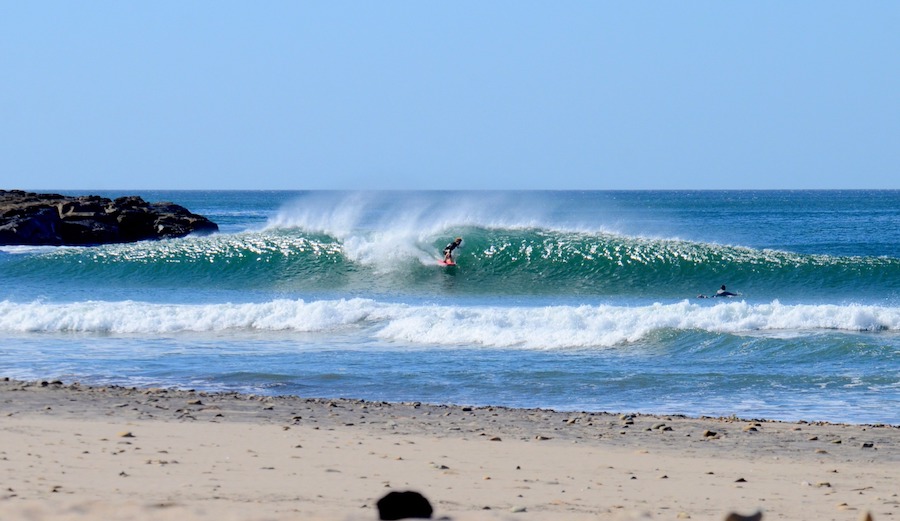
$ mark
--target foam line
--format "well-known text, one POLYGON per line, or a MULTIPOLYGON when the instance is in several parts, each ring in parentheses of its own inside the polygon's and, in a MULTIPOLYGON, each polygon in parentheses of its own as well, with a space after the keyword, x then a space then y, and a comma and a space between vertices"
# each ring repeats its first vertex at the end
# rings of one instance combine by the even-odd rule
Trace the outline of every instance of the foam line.
POLYGON ((322 332, 369 328, 379 340, 422 345, 509 347, 540 349, 607 347, 639 341, 658 330, 692 330, 738 334, 756 332, 796 331, 811 332, 827 330, 852 332, 900 330, 900 308, 856 305, 783 305, 776 301, 768 304, 733 302, 707 306, 685 301, 677 303, 634 307, 605 305, 587 306, 504 307, 416 306, 358 298, 307 302, 303 300, 276 300, 260 303, 193 305, 152 304, 133 301, 110 302, 95 301, 64 304, 0 302, 0 331, 105 334, 139 334, 160 335, 193 332, 247 331, 322 332))

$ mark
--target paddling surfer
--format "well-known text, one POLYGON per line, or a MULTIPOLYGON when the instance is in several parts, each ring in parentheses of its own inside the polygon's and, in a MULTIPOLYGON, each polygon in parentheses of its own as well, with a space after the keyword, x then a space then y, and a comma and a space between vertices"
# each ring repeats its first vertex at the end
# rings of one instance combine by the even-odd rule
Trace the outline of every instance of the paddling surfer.
POLYGON ((731 292, 730 292, 726 290, 726 286, 723 284, 717 292, 716 291, 715 297, 729 297, 736 296, 739 294, 731 292))
POLYGON ((697 296, 700 298, 707 298, 726 297, 730 297, 739 296, 739 294, 727 291, 726 286, 723 284, 716 292, 715 294, 710 297, 702 294, 697 296))

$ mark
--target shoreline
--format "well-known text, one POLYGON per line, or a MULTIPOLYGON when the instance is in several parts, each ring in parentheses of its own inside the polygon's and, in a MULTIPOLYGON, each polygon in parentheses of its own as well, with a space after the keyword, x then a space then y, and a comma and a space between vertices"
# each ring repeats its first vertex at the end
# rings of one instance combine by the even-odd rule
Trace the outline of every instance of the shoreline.
POLYGON ((59 382, 26 382, 0 377, 0 517, 39 519, 378 519, 375 502, 389 491, 416 490, 432 502, 435 518, 468 519, 723 519, 731 512, 764 512, 764 519, 856 519, 869 512, 876 520, 900 516, 896 484, 900 479, 900 426, 794 422, 660 415, 464 406, 201 392, 161 388, 91 387, 59 382))

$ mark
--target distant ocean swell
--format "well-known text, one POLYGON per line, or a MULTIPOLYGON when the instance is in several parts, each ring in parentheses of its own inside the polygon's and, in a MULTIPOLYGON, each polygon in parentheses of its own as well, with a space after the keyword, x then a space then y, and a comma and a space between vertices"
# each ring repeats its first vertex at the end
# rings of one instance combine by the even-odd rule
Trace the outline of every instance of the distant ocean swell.
POLYGON ((408 305, 358 298, 334 300, 277 300, 261 303, 196 305, 186 304, 175 305, 129 301, 119 302, 91 301, 65 304, 0 302, 0 331, 7 333, 74 333, 164 335, 195 332, 222 332, 361 333, 383 341, 426 346, 474 346, 535 349, 602 348, 643 341, 652 336, 669 332, 695 332, 741 335, 745 334, 806 335, 822 332, 868 332, 894 335, 900 328, 900 308, 857 305, 784 305, 778 302, 755 304, 734 301, 708 305, 686 301, 637 307, 605 305, 524 307, 408 305))
POLYGON ((424 237, 356 233, 341 238, 294 229, 279 229, 178 240, 85 248, 60 248, 37 254, 3 256, 6 278, 61 280, 88 285, 113 278, 134 285, 240 288, 249 287, 289 291, 363 291, 418 294, 529 295, 645 296, 651 298, 682 298, 713 291, 722 282, 750 297, 766 300, 781 298, 842 298, 890 300, 900 298, 900 259, 889 257, 848 257, 804 254, 665 239, 651 239, 596 232, 570 232, 542 229, 474 228, 455 230, 466 238, 457 254, 458 268, 444 271, 435 264, 440 249, 453 233, 424 237))

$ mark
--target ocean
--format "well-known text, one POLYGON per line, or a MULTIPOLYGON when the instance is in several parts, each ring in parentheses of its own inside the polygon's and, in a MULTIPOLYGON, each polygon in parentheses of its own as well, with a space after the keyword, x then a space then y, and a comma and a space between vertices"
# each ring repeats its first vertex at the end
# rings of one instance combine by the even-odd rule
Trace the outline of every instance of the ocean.
POLYGON ((173 201, 220 224, 218 234, 152 242, 88 247, 0 247, 0 376, 106 385, 185 388, 260 394, 545 408, 561 410, 673 414, 900 425, 900 191, 444 191, 358 192, 290 191, 87 191, 63 194, 139 195, 148 201, 173 201), (456 236, 464 237, 453 268, 438 266, 441 249, 456 236), (738 297, 707 299, 723 284, 738 297))

